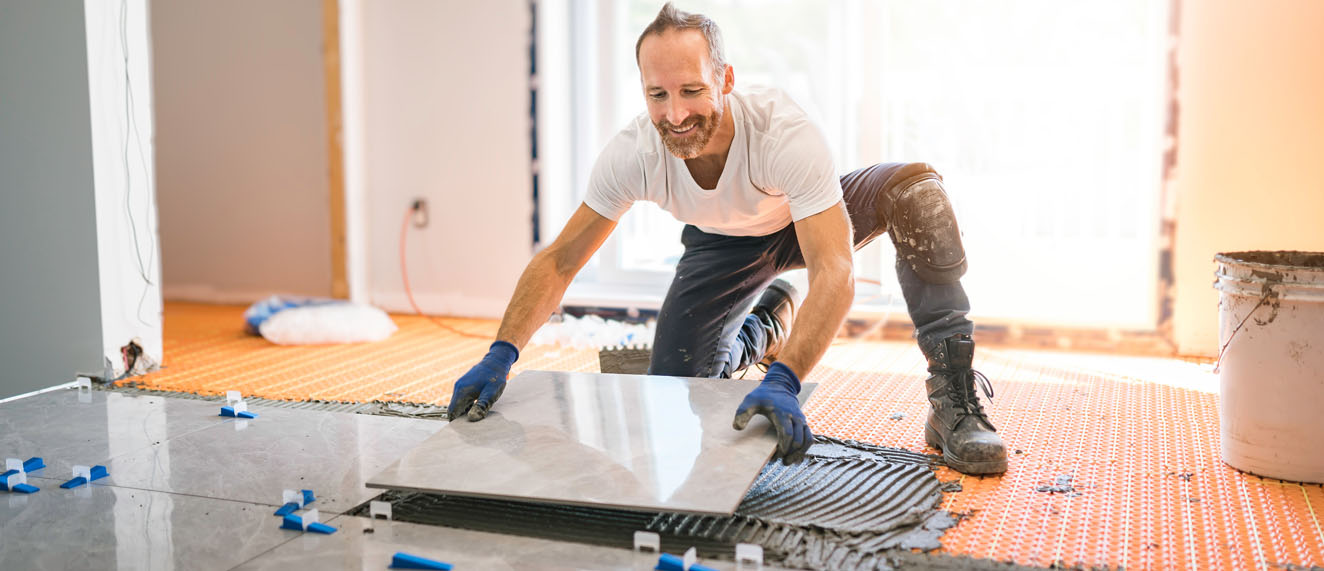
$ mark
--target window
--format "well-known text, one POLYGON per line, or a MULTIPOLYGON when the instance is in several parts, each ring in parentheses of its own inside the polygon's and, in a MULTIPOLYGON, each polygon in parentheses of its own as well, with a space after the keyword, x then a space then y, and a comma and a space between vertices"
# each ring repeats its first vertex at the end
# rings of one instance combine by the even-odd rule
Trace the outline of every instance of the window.
MULTIPOLYGON (((933 164, 943 175, 958 214, 972 268, 963 281, 973 301, 973 316, 998 321, 1152 329, 1156 321, 1158 208, 1165 71, 1166 5, 1142 0, 1089 3, 1024 0, 994 3, 953 0, 688 0, 678 7, 710 16, 722 27, 737 86, 772 85, 788 91, 818 122, 828 136, 840 174, 880 162, 921 161, 933 164)), ((625 0, 618 2, 573 2, 568 19, 572 148, 565 192, 544 192, 544 205, 559 201, 560 223, 580 201, 595 155, 608 138, 645 109, 632 51, 638 34, 656 14, 660 1, 625 0)), ((627 299, 642 307, 659 304, 681 251, 679 223, 651 203, 637 203, 568 297, 596 303, 627 299)), ((890 245, 882 240, 857 254, 857 275, 883 284, 858 286, 860 307, 884 299, 900 308, 890 245)))

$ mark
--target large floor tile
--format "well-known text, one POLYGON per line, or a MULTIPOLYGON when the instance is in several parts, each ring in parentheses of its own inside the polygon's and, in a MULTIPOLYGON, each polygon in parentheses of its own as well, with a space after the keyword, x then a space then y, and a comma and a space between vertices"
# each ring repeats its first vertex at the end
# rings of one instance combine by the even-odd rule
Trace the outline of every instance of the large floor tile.
POLYGON ((242 420, 181 436, 141 450, 112 458, 107 465, 115 485, 216 498, 279 505, 283 489, 312 489, 319 499, 315 506, 326 512, 340 512, 360 504, 379 492, 365 488, 364 482, 445 426, 446 422, 380 416, 304 411, 253 407, 260 417, 254 420, 242 420))
POLYGON ((74 490, 62 490, 55 481, 35 480, 42 490, 32 495, 0 494, 0 569, 19 570, 113 569, 130 570, 228 570, 300 535, 301 533, 279 529, 279 519, 271 515, 271 507, 251 504, 93 484, 74 490))
MULTIPOLYGON (((508 570, 578 570, 653 569, 659 560, 656 553, 636 553, 628 550, 489 533, 381 520, 374 522, 358 517, 341 517, 329 522, 340 530, 332 535, 306 534, 243 565, 240 569, 246 571, 287 571, 293 568, 310 569, 363 570, 387 568, 396 552, 403 552, 451 564, 457 569, 508 570)), ((725 561, 699 560, 705 565, 718 569, 735 569, 734 563, 725 561)))
POLYGON ((369 486, 473 496, 633 509, 719 514, 731 514, 776 447, 774 432, 764 417, 756 417, 743 432, 732 429, 733 414, 756 381, 531 371, 512 378, 493 412, 482 422, 455 421, 382 473, 371 478, 369 486))
POLYGON ((13 457, 25 460, 35 456, 42 457, 48 467, 32 475, 54 478, 70 477, 72 466, 104 464, 111 457, 141 450, 196 431, 228 424, 230 419, 218 416, 220 405, 193 400, 143 396, 130 396, 114 392, 68 389, 42 393, 0 405, 0 458, 13 457))

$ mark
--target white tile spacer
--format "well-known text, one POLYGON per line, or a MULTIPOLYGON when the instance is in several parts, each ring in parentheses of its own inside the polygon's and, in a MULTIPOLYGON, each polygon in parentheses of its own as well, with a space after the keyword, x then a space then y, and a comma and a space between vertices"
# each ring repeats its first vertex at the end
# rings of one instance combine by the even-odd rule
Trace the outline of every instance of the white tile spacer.
POLYGON ((695 547, 691 547, 684 553, 683 560, 683 569, 687 571, 697 562, 697 550, 695 547))
POLYGON ((761 569, 763 560, 763 548, 761 545, 746 543, 738 543, 735 548, 735 559, 738 569, 745 569, 747 565, 752 565, 753 569, 761 569))
POLYGON ((4 483, 7 488, 11 490, 16 486, 20 484, 26 484, 27 482, 26 473, 20 470, 5 477, 4 483))
POLYGON ((298 490, 285 489, 282 493, 282 505, 290 503, 294 503, 301 508, 304 506, 304 498, 302 492, 298 490))
POLYGON ((645 548, 655 553, 660 553, 660 537, 658 533, 643 531, 636 531, 634 534, 634 551, 639 552, 645 550, 645 548))
POLYGON ((236 402, 242 402, 242 397, 240 391, 234 390, 226 391, 226 399, 227 405, 231 405, 236 402))
POLYGON ((374 501, 376 500, 370 502, 370 518, 374 521, 380 516, 389 521, 393 519, 392 506, 389 502, 383 501, 374 501))
POLYGON ((72 477, 83 477, 87 483, 91 483, 92 480, 90 471, 90 467, 82 465, 74 465, 72 468, 72 477))
POLYGON ((307 511, 300 516, 301 518, 302 524, 305 530, 311 525, 319 522, 319 511, 315 508, 307 511))
POLYGON ((246 402, 241 399, 235 402, 231 405, 233 410, 236 415, 241 412, 247 412, 248 410, 246 402))
POLYGON ((6 471, 11 470, 17 470, 20 472, 25 472, 24 468, 23 461, 17 458, 6 458, 5 463, 6 471))
POLYGON ((76 379, 76 388, 79 390, 91 390, 92 386, 91 378, 84 376, 78 376, 76 379))

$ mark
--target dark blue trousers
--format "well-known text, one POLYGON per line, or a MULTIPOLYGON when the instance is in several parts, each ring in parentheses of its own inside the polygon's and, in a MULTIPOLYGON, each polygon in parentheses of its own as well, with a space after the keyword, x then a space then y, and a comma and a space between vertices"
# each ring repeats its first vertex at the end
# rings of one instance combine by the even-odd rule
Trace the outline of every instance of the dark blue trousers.
MULTIPOLYGON (((759 293, 782 272, 806 267, 793 224, 771 235, 750 237, 709 234, 687 224, 680 237, 685 250, 660 311, 650 365, 649 374, 691 377, 728 377, 762 360, 767 333, 749 313, 759 293)), ((908 264, 898 261, 896 271, 920 347, 926 353, 943 339, 958 334, 972 334, 974 324, 966 318, 970 303, 960 283, 938 285, 923 281, 908 264)), ((852 226, 855 250, 865 246, 888 229, 883 201, 888 200, 885 189, 929 168, 919 163, 885 163, 855 171, 840 178, 852 226)))

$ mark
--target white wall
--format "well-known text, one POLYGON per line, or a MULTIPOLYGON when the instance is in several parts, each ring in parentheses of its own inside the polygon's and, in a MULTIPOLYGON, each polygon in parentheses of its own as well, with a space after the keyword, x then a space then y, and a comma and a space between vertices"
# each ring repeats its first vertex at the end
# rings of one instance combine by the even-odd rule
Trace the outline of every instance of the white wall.
POLYGON ((146 0, 129 0, 123 3, 85 0, 92 138, 97 217, 96 235, 100 275, 100 303, 102 327, 102 350, 115 378, 126 373, 120 349, 136 338, 148 357, 160 364, 163 355, 159 249, 153 183, 154 167, 151 64, 146 0))
MULTIPOLYGON (((360 113, 361 125, 346 124, 347 133, 362 128, 362 145, 346 144, 347 164, 360 160, 367 253, 368 284, 371 302, 392 310, 409 311, 400 276, 399 245, 402 220, 412 199, 419 196, 429 201, 430 224, 424 229, 410 231, 408 261, 413 294, 425 312, 450 315, 499 317, 532 250, 532 206, 528 80, 530 8, 524 0, 445 2, 405 0, 388 2, 361 2, 341 26, 360 26, 361 46, 342 45, 342 52, 362 50, 344 59, 362 61, 361 109, 348 109, 354 96, 346 94, 347 120, 360 113)), ((345 77, 359 73, 348 69, 345 77)))
POLYGON ((1269 0, 1252 4, 1230 0, 1182 1, 1179 82, 1179 122, 1176 191, 1175 283, 1174 334, 1180 354, 1216 355, 1218 348, 1218 293, 1212 287, 1216 252, 1255 249, 1324 251, 1324 160, 1324 42, 1324 2, 1313 0, 1269 0))
POLYGON ((340 64, 342 111, 342 151, 345 199, 346 267, 350 298, 353 302, 370 303, 368 271, 365 158, 364 121, 364 80, 362 6, 365 0, 339 0, 340 64))
POLYGON ((168 298, 219 302, 244 303, 275 293, 331 295, 329 185, 321 7, 321 0, 240 1, 172 0, 151 3, 157 135, 158 196, 160 207, 165 293, 168 298))

